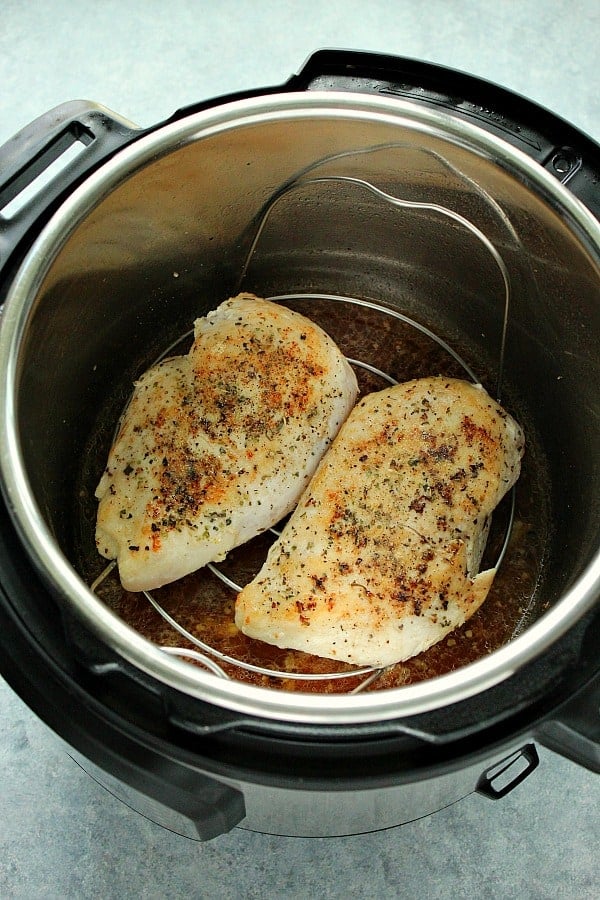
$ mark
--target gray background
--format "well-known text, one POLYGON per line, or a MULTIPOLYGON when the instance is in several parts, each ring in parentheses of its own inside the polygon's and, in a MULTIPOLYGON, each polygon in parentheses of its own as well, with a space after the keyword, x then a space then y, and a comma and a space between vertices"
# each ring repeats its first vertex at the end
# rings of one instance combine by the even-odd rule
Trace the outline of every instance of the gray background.
MULTIPOLYGON (((345 839, 300 840, 269 837, 237 831, 201 846, 163 831, 128 810, 81 773, 12 691, 0 680, 0 898, 180 898, 385 898, 389 897, 592 898, 600 897, 600 848, 597 841, 600 778, 542 749, 540 769, 498 804, 475 795, 427 819, 384 833, 345 839)), ((598 0, 535 2, 432 0, 425 4, 403 0, 366 2, 210 2, 135 0, 28 2, 0 0, 0 143, 38 115, 64 101, 82 97, 100 102, 141 125, 151 125, 183 105, 235 90, 284 82, 315 49, 326 46, 390 52, 453 66, 499 83, 544 104, 600 140, 600 92, 599 88, 600 8, 598 0)))

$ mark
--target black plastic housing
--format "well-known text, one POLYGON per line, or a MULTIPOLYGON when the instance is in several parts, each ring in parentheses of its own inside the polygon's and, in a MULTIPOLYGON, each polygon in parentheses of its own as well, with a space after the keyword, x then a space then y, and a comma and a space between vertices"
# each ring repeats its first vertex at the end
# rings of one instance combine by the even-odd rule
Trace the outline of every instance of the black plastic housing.
MULTIPOLYGON (((210 837, 231 827, 244 816, 241 792, 211 775, 228 781, 339 790, 404 783, 459 769, 530 736, 595 771, 600 771, 600 653, 600 610, 593 611, 541 658, 483 696, 415 718, 356 726, 305 726, 249 718, 188 698, 133 669, 61 612, 24 550, 3 505, 0 511, 0 670, 10 685, 44 722, 88 759, 131 786, 181 810, 197 823, 201 837, 210 837)), ((240 93, 179 110, 170 122, 226 101, 284 91, 360 91, 395 96, 444 109, 490 130, 535 159, 571 190, 598 218, 600 214, 600 148, 592 140, 546 110, 489 82, 427 63, 373 54, 325 50, 317 52, 285 85, 240 93)), ((5 294, 16 266, 61 200, 119 149, 147 134, 92 104, 67 104, 39 119, 0 151, 0 298, 5 294), (23 212, 9 221, 1 217, 2 208, 72 140, 86 144, 77 162, 47 186, 23 212)))

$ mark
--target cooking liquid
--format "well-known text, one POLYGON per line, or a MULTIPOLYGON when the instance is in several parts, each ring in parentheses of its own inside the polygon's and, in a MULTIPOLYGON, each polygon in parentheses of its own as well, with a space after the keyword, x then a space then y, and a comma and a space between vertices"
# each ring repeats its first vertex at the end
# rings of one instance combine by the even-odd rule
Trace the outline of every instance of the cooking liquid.
MULTIPOLYGON (((535 591, 541 568, 549 518, 538 448, 526 422, 520 420, 527 440, 521 475, 515 489, 515 510, 507 549, 485 603, 469 621, 422 654, 384 670, 366 690, 380 690, 414 683, 450 672, 493 652, 516 636, 536 614, 535 591)), ((354 667, 294 650, 283 650, 245 636, 234 625, 235 592, 206 568, 153 592, 153 597, 172 618, 201 641, 225 655, 253 665, 285 673, 322 674, 348 671, 348 677, 310 681, 260 674, 217 660, 228 676, 239 681, 282 690, 324 693, 349 692, 368 677, 352 675, 354 667)), ((322 325, 349 358, 377 368, 399 382, 432 375, 466 378, 465 367, 432 336, 385 310, 306 297, 286 304, 322 325)), ((157 645, 195 649, 193 644, 185 639, 160 616, 144 595, 123 591, 115 569, 97 589, 97 594, 128 624, 157 645)), ((94 435, 90 446, 105 446, 101 460, 95 452, 95 466, 87 459, 82 470, 79 494, 81 539, 79 567, 89 584, 107 564, 94 551, 95 505, 93 494, 109 451, 105 441, 94 435)), ((276 535, 269 531, 231 552, 217 568, 237 585, 243 586, 257 574, 276 535)), ((496 509, 481 569, 496 565, 509 527, 512 498, 509 494, 496 509)), ((386 387, 389 381, 357 364, 355 370, 362 395, 386 387)), ((188 337, 168 355, 188 352, 188 337)), ((477 369, 483 385, 492 383, 477 369)))

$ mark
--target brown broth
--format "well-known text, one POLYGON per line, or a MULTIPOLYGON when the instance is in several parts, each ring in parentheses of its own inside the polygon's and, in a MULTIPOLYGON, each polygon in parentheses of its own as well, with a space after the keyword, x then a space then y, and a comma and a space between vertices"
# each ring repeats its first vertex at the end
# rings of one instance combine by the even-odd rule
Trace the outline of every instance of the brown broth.
MULTIPOLYGON (((540 453, 524 421, 527 443, 521 476, 515 491, 515 512, 508 548, 485 603, 467 623, 422 654, 388 669, 367 689, 378 690, 414 683, 452 671, 487 655, 511 640, 536 614, 535 589, 541 573, 549 514, 540 453)), ((324 674, 348 671, 348 677, 314 681, 272 676, 249 671, 227 662, 218 661, 226 673, 237 681, 291 691, 330 693, 346 692, 358 686, 366 676, 351 675, 355 667, 292 650, 283 650, 244 636, 234 625, 235 592, 206 568, 152 594, 171 617, 198 639, 227 656, 257 666, 285 673, 324 674)), ((381 309, 308 299, 288 304, 323 325, 348 357, 373 365, 399 381, 431 375, 466 377, 462 366, 430 336, 381 309)), ((144 595, 124 592, 114 570, 98 589, 98 595, 128 624, 154 643, 164 646, 194 648, 193 644, 181 636, 156 612, 144 595)), ((85 461, 77 494, 81 537, 77 565, 89 584, 105 566, 94 549, 95 503, 92 493, 106 459, 95 454, 96 462, 85 461)), ((243 586, 257 573, 275 536, 269 531, 230 553, 218 569, 238 584, 243 586)), ((495 513, 482 568, 496 564, 507 531, 511 500, 508 496, 495 513)), ((359 367, 356 371, 362 394, 381 389, 387 383, 379 376, 359 367)), ((103 444, 95 435, 89 445, 103 444)))

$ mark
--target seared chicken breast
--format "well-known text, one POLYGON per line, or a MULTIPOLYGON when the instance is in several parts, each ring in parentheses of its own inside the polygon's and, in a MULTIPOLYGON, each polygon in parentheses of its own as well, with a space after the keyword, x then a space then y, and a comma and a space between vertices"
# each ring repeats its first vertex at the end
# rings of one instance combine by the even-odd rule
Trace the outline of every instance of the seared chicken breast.
POLYGON ((436 377, 412 381, 364 397, 350 414, 278 540, 272 546, 262 570, 237 596, 235 622, 246 635, 275 645, 360 665, 385 666, 419 654, 465 621, 483 604, 495 575, 494 569, 478 572, 493 509, 518 478, 525 439, 519 426, 481 387, 459 380, 436 377))
POLYGON ((294 507, 323 454, 356 401, 358 390, 354 373, 334 342, 316 325, 303 316, 271 302, 242 293, 195 322, 195 339, 189 354, 165 360, 147 371, 138 381, 115 440, 95 495, 99 501, 96 532, 97 549, 105 558, 117 560, 122 584, 129 591, 149 590, 164 585, 226 555, 228 551, 276 523, 294 507))

